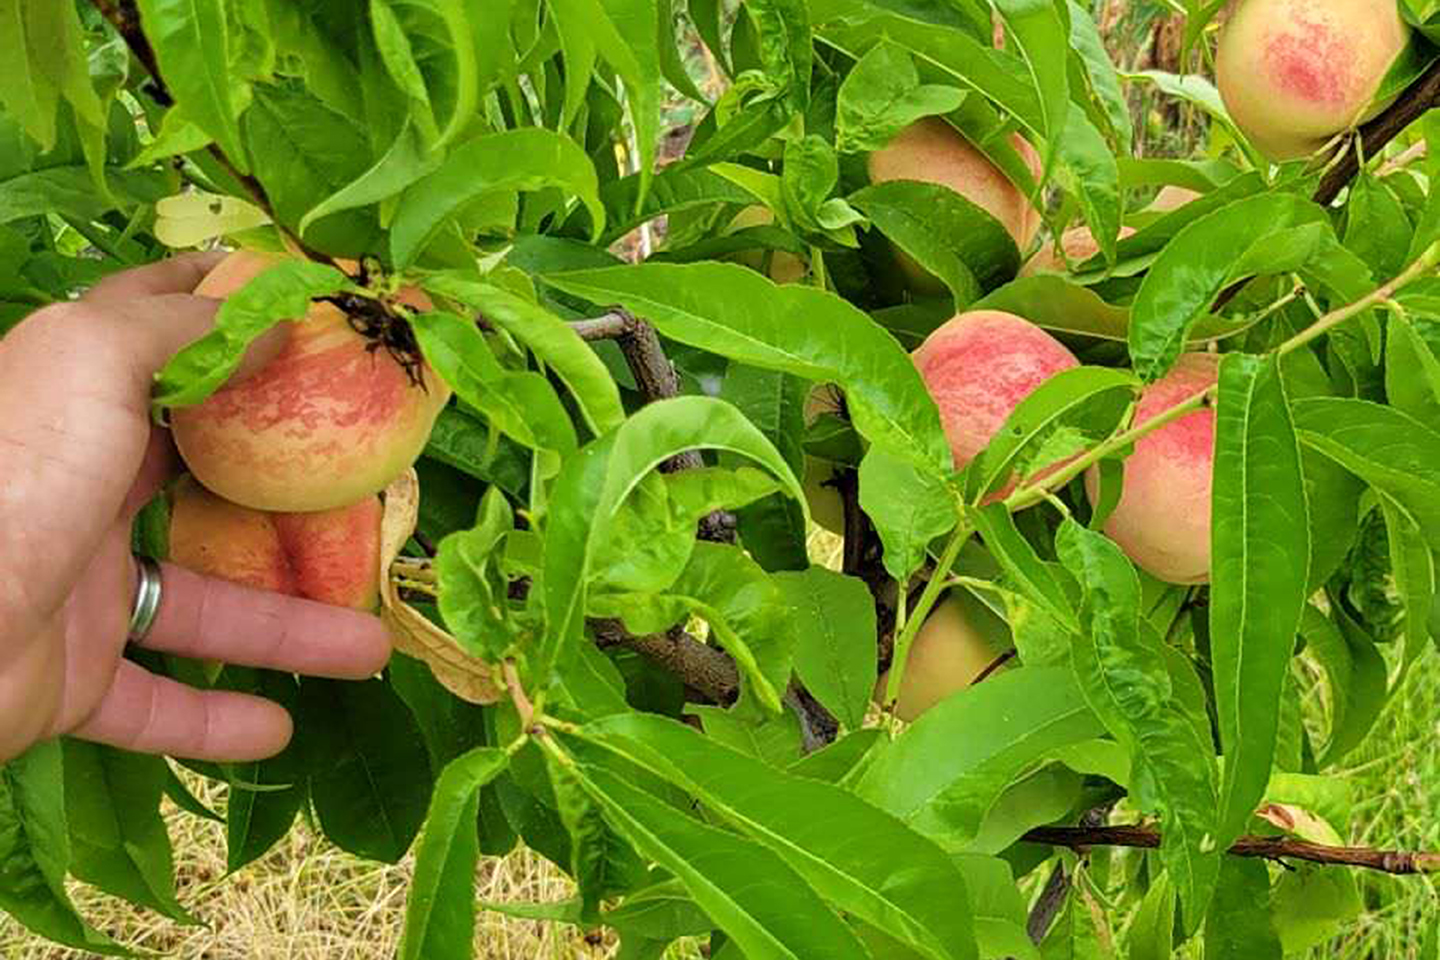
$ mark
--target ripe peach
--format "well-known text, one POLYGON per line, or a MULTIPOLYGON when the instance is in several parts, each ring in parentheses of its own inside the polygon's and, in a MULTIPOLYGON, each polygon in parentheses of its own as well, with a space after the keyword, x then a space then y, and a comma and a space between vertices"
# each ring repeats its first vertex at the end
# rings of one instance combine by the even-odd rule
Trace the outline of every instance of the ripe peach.
MULTIPOLYGON (((748 250, 731 255, 729 259, 758 271, 764 271, 768 253, 768 276, 772 281, 782 284, 799 282, 808 274, 808 266, 803 259, 787 251, 768 250, 748 250)), ((732 233, 751 227, 766 226, 774 224, 774 215, 769 208, 758 204, 744 208, 734 217, 726 231, 732 233)))
MULTIPOLYGON (((1052 244, 1043 245, 1020 269, 1018 276, 1030 276, 1042 273, 1067 273, 1065 258, 1077 265, 1098 253, 1100 248, 1090 230, 1084 226, 1079 226, 1063 232, 1061 242, 1066 258, 1059 257, 1052 244)), ((1122 226, 1118 238, 1123 239, 1135 233, 1134 227, 1122 226)))
MULTIPOLYGON (((948 187, 993 215, 1010 234, 1022 252, 1029 246, 1039 228, 1041 216, 1026 196, 980 151, 948 123, 937 117, 926 117, 905 128, 883 148, 871 154, 867 162, 870 178, 873 184, 895 180, 913 180, 939 184, 948 187)), ((911 258, 902 254, 898 259, 907 280, 916 292, 943 293, 943 285, 911 258)), ((1027 141, 1015 133, 1010 140, 1038 180, 1042 172, 1039 156, 1027 141)))
POLYGON ((1075 357, 1064 345, 1039 327, 1014 314, 993 310, 978 310, 959 314, 931 333, 912 356, 931 397, 935 400, 957 469, 963 468, 983 449, 1018 404, 1055 373, 1079 365, 1075 357))
MULTIPOLYGON (((447 386, 425 366, 418 386, 400 361, 353 329, 344 313, 329 303, 313 302, 303 322, 289 324, 289 339, 279 354, 257 374, 224 387, 200 404, 171 411, 172 432, 185 463, 202 484, 230 501, 256 509, 292 512, 326 510, 353 503, 380 491, 421 454, 435 419, 451 395, 447 386)), ((224 299, 275 261, 272 256, 241 251, 228 257, 197 286, 196 294, 224 299)))
MULTIPOLYGON (((1135 563, 1162 581, 1180 584, 1208 583, 1210 559, 1211 480, 1214 451, 1215 413, 1209 406, 1183 416, 1140 439, 1124 464, 1122 496, 1103 529, 1135 563)), ((1133 418, 1136 424, 1142 423, 1217 382, 1219 358, 1216 354, 1192 353, 1183 355, 1169 374, 1144 389, 1133 418)), ((1094 467, 1086 475, 1086 489, 1092 504, 1098 499, 1099 475, 1094 467)))
MULTIPOLYGON (((999 659, 1012 645, 1005 623, 971 597, 952 593, 938 604, 917 633, 910 650, 895 709, 896 714, 901 720, 912 721, 941 700, 972 685, 981 675, 995 667, 999 659)), ((882 701, 888 678, 888 670, 877 681, 875 698, 882 701)))
POLYGON ((1352 125, 1367 119, 1385 105, 1373 102, 1383 77, 1409 41, 1409 27, 1401 20, 1395 0, 1243 0, 1225 25, 1216 54, 1216 79, 1219 92, 1234 122, 1262 153, 1274 161, 1306 156, 1352 125))
POLYGON ((171 490, 170 560, 201 573, 249 586, 359 610, 373 610, 379 602, 378 573, 382 508, 378 497, 372 495, 351 506, 309 514, 270 513, 240 506, 215 495, 187 476, 178 481, 171 490))

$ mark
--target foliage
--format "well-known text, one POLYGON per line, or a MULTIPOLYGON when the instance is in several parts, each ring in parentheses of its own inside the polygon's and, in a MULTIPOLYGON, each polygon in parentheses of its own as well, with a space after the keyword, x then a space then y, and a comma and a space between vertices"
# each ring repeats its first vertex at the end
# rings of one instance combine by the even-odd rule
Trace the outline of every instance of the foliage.
MULTIPOLYGON (((469 956, 475 859, 525 843, 572 874, 580 893, 546 917, 620 932, 624 957, 658 957, 675 938, 706 935, 717 958, 1104 955, 1123 936, 1132 955, 1165 956, 1188 940, 1215 957, 1268 956, 1333 935, 1356 911, 1345 873, 1299 911, 1295 879, 1224 853, 1237 836, 1286 830, 1256 810, 1283 805, 1297 837, 1332 843, 1352 801, 1328 776, 1384 710, 1433 632, 1440 525, 1440 376, 1434 159, 1367 170, 1335 206, 1311 201, 1321 171, 1299 163, 1257 168, 1201 76, 1116 72, 1091 13, 1076 3, 934 3, 905 0, 387 0, 142 0, 138 4, 0 0, 0 49, 19 78, 0 93, 0 329, 115 270, 213 241, 365 262, 350 295, 379 298, 403 284, 426 289, 438 308, 408 316, 425 356, 457 392, 420 465, 422 504, 412 560, 438 544, 428 609, 508 694, 485 707, 460 701, 408 658, 360 685, 225 669, 213 677, 176 660, 146 664, 191 682, 266 692, 300 718, 291 748, 262 764, 195 767, 226 785, 231 869, 260 857, 307 810, 337 846, 382 861, 419 851, 402 955, 469 956), (1210 586, 1168 586, 1135 569, 1092 515, 1079 474, 1094 463, 1106 478, 1150 426, 1130 422, 1133 393, 1197 347, 1224 353, 1216 409, 1210 586), (971 469, 955 470, 936 409, 905 351, 948 316, 974 304, 1013 310, 1066 338, 1084 364, 1026 400, 971 469), (1022 256, 990 214, 941 186, 867 184, 863 156, 909 121, 944 114, 1045 207, 1050 234, 1081 217, 1100 251, 1071 274, 1015 278, 1022 256), (1010 670, 950 697, 905 730, 865 709, 878 668, 902 657, 943 587, 956 585, 1006 616, 1018 656, 1010 670), (1025 840, 1031 828, 1075 823, 1117 807, 1157 822, 1163 838, 1111 900, 1070 851, 1025 840), (1135 159, 1124 82, 1216 115, 1209 159, 1135 159), (805 564, 807 453, 839 468, 859 548, 838 573, 805 564), (633 652, 679 626, 734 673, 716 704, 688 705, 673 663, 633 652), (1031 944, 1018 886, 1061 865, 1076 875, 1044 944, 1031 944), (1324 675, 1332 707, 1323 728, 1304 723, 1291 669, 1297 653, 1324 675), (657 163, 669 91, 690 99, 699 118, 684 154, 657 163), (779 286, 734 255, 759 248, 804 259, 805 283, 779 286), (896 287, 895 247, 943 277, 942 297, 912 297, 896 287), (986 499, 1016 467, 1050 462, 1058 448, 1078 460, 992 504, 986 499), (844 393, 838 413, 808 421, 802 408, 814 382, 844 393), (1142 209, 1162 182, 1205 193, 1171 213, 1142 209), (1008 144, 1019 131, 1044 158, 1039 183, 1008 144), (771 223, 731 233, 735 214, 760 204, 771 223), (718 510, 734 518, 734 538, 706 527, 718 510), (618 310, 614 343, 587 334, 618 310), (677 390, 654 387, 670 358, 677 390), (659 339, 642 351, 632 317, 659 339)), ((159 761, 71 742, 44 745, 0 769, 0 907, 39 934, 92 952, 119 952, 71 906, 66 875, 183 920, 156 806, 177 784, 159 761)), ((214 389, 252 338, 339 279, 327 266, 287 264, 258 278, 227 306, 219 329, 163 371, 158 401, 189 404, 214 389)), ((1191 4, 1190 39, 1203 50, 1213 5, 1191 4)))

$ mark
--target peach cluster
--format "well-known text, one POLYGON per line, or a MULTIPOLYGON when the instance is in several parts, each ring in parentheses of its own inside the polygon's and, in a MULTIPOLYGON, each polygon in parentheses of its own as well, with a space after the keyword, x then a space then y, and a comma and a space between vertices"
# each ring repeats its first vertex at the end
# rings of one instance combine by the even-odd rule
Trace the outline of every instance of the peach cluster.
MULTIPOLYGON (((171 488, 170 557, 177 564, 245 585, 361 610, 375 609, 379 598, 380 492, 418 458, 451 391, 427 366, 408 364, 356 329, 338 306, 315 301, 302 321, 286 322, 286 340, 276 356, 256 373, 227 385, 200 404, 171 411, 174 440, 191 474, 171 488)), ((277 260, 276 256, 241 251, 226 258, 196 288, 195 293, 224 300, 277 260)), ((421 294, 401 295, 415 306, 427 306, 421 294)))

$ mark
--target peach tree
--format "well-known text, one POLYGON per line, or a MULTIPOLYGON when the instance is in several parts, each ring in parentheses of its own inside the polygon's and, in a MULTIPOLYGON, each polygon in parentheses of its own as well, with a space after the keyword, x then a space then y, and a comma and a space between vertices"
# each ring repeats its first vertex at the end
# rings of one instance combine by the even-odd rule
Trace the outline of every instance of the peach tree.
MULTIPOLYGON (((277 322, 338 310, 381 358, 452 390, 415 465, 385 470, 382 516, 355 534, 359 606, 377 605, 397 644, 384 674, 349 684, 132 652, 150 669, 193 685, 264 693, 292 710, 297 734, 282 755, 242 766, 140 756, 77 740, 45 743, 0 768, 0 907, 38 936, 101 954, 128 952, 76 912, 67 877, 183 921, 161 802, 226 823, 230 869, 242 870, 305 818, 341 849, 382 862, 415 856, 401 955, 409 959, 471 956, 477 860, 526 844, 574 879, 571 900, 482 907, 619 934, 621 958, 653 958, 690 936, 717 958, 989 958, 1195 955, 1265 959, 1308 950, 1361 913, 1355 871, 1435 872, 1440 855, 1343 846, 1357 798, 1336 773, 1440 629, 1435 560, 1440 540, 1440 162, 1434 29, 1418 6, 1319 0, 1298 21, 1289 0, 1244 0, 1244 35, 1226 36, 1218 4, 1188 0, 1167 62, 1141 63, 1086 4, 1041 0, 0 0, 0 330, 114 271, 201 246, 276 253, 224 301, 214 333, 184 349, 156 379, 155 414, 179 425, 201 416, 248 343, 277 322), (812 510, 844 539, 835 564, 814 563, 812 510), (197 800, 176 767, 228 789, 222 813, 197 800), (1391 41, 1346 26, 1392 18, 1391 41), (1030 343, 1058 358, 1039 370, 1030 343)), ((238 540, 189 479, 141 514, 135 548, 191 563, 238 540)), ((318 487, 355 479, 318 457, 318 487)))

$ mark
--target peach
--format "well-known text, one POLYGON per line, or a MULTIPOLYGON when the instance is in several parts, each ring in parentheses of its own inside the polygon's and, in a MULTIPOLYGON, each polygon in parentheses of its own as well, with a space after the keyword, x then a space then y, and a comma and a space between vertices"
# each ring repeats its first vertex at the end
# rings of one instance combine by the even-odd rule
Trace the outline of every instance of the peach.
MULTIPOLYGON (((1012 645, 1005 623, 968 595, 958 596, 953 592, 936 606, 917 633, 910 649, 895 708, 896 716, 905 721, 911 721, 943 699, 972 685, 981 676, 996 669, 1001 657, 1012 645)), ((883 701, 889 671, 881 675, 877 683, 875 698, 883 701)))
MULTIPOLYGON (((303 321, 288 324, 288 340, 278 355, 256 374, 222 388, 199 405, 172 410, 171 426, 180 454, 199 482, 226 499, 254 509, 289 512, 326 510, 355 503, 380 491, 419 456, 451 391, 428 367, 423 367, 419 385, 389 351, 353 329, 346 315, 330 303, 313 302, 303 321)), ((195 288, 198 295, 225 298, 277 259, 272 256, 241 251, 228 257, 195 288)))
MULTIPOLYGON (((1210 560, 1211 483, 1214 451, 1215 413, 1211 406, 1189 413, 1141 438, 1124 464, 1122 496, 1103 529, 1135 563, 1160 580, 1178 584, 1208 583, 1210 560)), ((1184 353, 1170 373, 1143 390, 1133 421, 1140 424, 1216 383, 1220 356, 1212 353, 1184 353)), ((1094 467, 1086 475, 1086 490, 1093 505, 1097 500, 1100 476, 1094 467)))
POLYGON ((1039 327, 1014 314, 993 310, 975 310, 957 315, 931 333, 911 355, 931 397, 935 400, 957 469, 963 468, 980 453, 1019 403, 1054 374, 1078 365, 1077 359, 1064 345, 1039 327))
MULTIPOLYGON (((944 185, 990 213, 1008 231, 1022 252, 1030 245, 1040 226, 1040 215, 1023 192, 1014 185, 997 166, 951 125, 937 117, 926 117, 905 128, 884 147, 870 155, 867 168, 873 184, 904 179, 944 185)), ((906 254, 898 257, 902 271, 915 292, 941 294, 946 289, 937 279, 906 254)), ((1042 173, 1039 157, 1033 147, 1016 133, 1010 140, 1038 180, 1042 173)))
POLYGON ((1310 155, 1338 133, 1372 116, 1386 104, 1374 102, 1382 80, 1409 40, 1409 29, 1401 19, 1395 0, 1243 0, 1225 25, 1216 53, 1216 83, 1229 115, 1258 150, 1274 161, 1310 155))
POLYGON ((187 476, 178 481, 171 490, 170 560, 197 572, 253 587, 358 610, 374 610, 379 603, 378 574, 382 508, 378 497, 371 495, 348 507, 308 514, 269 513, 237 505, 215 495, 187 476))
MULTIPOLYGON (((802 258, 785 251, 764 249, 742 251, 728 257, 733 261, 767 274, 772 281, 782 284, 800 282, 808 273, 808 266, 802 258), (769 264, 767 273, 766 268, 767 258, 769 264)), ((757 204, 742 209, 732 220, 725 232, 732 233, 747 228, 774 224, 774 215, 769 208, 757 204)))
POLYGON ((1199 192, 1175 185, 1165 185, 1145 209, 1146 211, 1166 213, 1171 212, 1202 196, 1199 192))
MULTIPOLYGON (((1056 252, 1053 244, 1047 244, 1035 253, 1020 269, 1018 276, 1030 276, 1042 273, 1067 273, 1066 259, 1077 265, 1098 253, 1100 248, 1092 233, 1087 227, 1079 226, 1066 231, 1061 235, 1061 246, 1065 254, 1063 258, 1056 252)), ((1123 239, 1135 233, 1134 229, 1128 226, 1121 226, 1118 238, 1123 239)))

